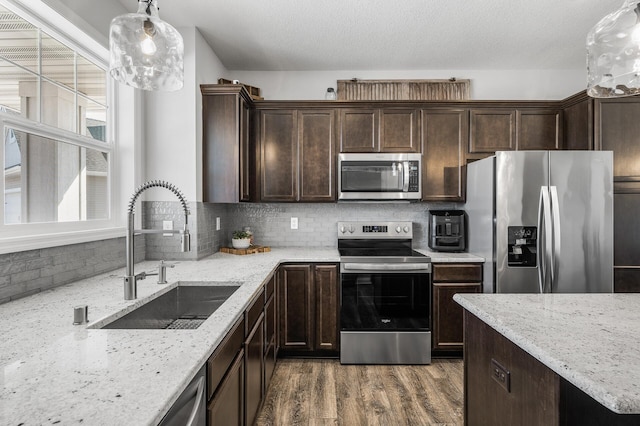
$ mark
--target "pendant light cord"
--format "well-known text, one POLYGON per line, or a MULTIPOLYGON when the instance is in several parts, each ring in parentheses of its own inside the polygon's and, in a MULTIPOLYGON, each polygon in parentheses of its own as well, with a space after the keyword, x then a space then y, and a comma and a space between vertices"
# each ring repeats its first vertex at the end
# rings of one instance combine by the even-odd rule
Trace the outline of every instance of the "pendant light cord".
MULTIPOLYGON (((145 11, 147 15, 150 15, 151 13, 150 9, 152 4, 153 0, 141 0, 143 1, 147 4, 146 11, 145 11)), ((157 8, 158 10, 160 9, 158 8, 157 8)))

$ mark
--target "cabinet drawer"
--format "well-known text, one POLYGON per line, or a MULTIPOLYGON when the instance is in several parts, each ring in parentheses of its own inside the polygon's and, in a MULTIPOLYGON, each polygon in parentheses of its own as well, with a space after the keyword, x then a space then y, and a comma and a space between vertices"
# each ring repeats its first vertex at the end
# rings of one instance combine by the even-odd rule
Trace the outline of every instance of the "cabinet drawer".
POLYGON ((234 326, 214 353, 209 359, 207 363, 207 399, 211 398, 237 354, 241 350, 244 341, 245 321, 241 318, 234 326))
POLYGON ((482 282, 482 264, 433 264, 433 282, 482 282))
POLYGON ((259 294, 254 300, 250 307, 245 311, 245 315, 246 325, 245 335, 248 335, 252 329, 255 323, 263 311, 264 305, 264 289, 262 289, 259 294))

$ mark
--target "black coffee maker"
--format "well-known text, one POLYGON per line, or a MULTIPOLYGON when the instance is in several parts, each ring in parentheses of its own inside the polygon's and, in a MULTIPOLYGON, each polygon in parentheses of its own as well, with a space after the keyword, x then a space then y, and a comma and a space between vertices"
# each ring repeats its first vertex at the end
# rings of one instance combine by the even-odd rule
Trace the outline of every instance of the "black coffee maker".
POLYGON ((429 210, 429 247, 433 250, 437 251, 456 252, 460 252, 464 251, 466 247, 465 242, 466 238, 465 223, 465 212, 462 210, 429 210))

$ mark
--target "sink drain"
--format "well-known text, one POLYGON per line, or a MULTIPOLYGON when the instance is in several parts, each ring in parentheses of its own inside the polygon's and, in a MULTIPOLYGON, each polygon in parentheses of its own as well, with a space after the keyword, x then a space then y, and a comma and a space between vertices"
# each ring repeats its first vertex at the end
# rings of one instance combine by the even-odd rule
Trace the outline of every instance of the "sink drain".
POLYGON ((202 323, 206 321, 206 318, 203 319, 199 318, 178 318, 165 327, 165 329, 197 329, 202 323))

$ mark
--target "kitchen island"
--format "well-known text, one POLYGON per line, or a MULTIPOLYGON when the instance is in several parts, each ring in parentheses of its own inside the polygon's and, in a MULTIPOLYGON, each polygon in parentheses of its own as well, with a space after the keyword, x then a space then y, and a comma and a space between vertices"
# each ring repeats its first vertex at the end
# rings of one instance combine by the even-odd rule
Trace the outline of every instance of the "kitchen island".
POLYGON ((563 425, 577 424, 584 425, 636 425, 640 423, 640 294, 458 294, 454 298, 465 310, 465 420, 467 425, 483 424, 502 425, 527 424, 563 425))

